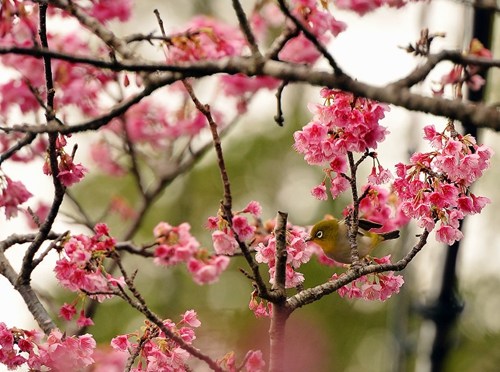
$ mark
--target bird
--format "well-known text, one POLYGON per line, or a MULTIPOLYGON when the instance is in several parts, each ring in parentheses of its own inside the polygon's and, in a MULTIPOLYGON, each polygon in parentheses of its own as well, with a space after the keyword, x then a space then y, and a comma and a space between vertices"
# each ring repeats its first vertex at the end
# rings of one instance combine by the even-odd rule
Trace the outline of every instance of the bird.
MULTIPOLYGON (((305 238, 306 242, 312 242, 320 246, 326 255, 339 263, 352 264, 351 248, 348 236, 348 227, 345 220, 339 220, 332 217, 318 222, 312 227, 309 237, 305 238)), ((368 231, 371 229, 383 227, 378 223, 362 219, 359 219, 358 226, 359 226, 358 233, 357 246, 360 260, 369 255, 381 242, 399 238, 399 230, 396 230, 384 233, 377 233, 368 231)))

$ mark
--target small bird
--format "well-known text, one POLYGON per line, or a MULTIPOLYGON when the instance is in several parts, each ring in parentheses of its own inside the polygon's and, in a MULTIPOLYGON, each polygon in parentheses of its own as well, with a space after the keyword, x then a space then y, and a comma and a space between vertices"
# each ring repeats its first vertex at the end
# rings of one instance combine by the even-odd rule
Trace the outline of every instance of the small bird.
MULTIPOLYGON (((321 247, 326 255, 331 258, 340 263, 348 264, 352 263, 351 249, 348 237, 348 227, 345 221, 333 218, 323 220, 315 224, 310 231, 310 235, 305 241, 315 243, 321 247)), ((359 257, 361 259, 370 254, 374 248, 384 241, 399 238, 399 230, 395 230, 387 233, 377 233, 371 232, 368 230, 382 227, 382 225, 371 221, 360 219, 358 225, 359 226, 357 243, 358 247, 359 257)))

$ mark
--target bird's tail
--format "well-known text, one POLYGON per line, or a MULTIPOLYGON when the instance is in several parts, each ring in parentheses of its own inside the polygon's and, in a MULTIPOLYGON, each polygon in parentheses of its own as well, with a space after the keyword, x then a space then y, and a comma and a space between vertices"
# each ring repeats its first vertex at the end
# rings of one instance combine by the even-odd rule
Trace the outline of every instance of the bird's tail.
POLYGON ((384 240, 389 240, 396 239, 400 237, 400 233, 399 230, 395 230, 390 232, 384 233, 379 233, 379 234, 383 239, 384 240))

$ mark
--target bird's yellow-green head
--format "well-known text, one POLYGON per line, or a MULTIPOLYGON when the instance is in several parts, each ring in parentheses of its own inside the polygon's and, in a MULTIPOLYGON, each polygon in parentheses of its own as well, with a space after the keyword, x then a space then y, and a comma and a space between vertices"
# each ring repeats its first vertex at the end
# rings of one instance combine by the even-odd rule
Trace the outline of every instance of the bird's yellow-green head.
POLYGON ((313 226, 310 232, 310 236, 306 240, 314 243, 320 246, 327 255, 335 250, 336 244, 338 238, 339 228, 339 221, 333 218, 320 221, 313 226))

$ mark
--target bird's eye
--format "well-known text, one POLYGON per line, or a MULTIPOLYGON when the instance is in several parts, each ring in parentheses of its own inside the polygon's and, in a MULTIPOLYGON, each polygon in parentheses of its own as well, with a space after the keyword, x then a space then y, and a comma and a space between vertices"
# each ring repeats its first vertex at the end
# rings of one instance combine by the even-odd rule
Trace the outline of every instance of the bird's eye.
POLYGON ((323 236, 323 231, 321 230, 317 232, 315 236, 317 237, 315 238, 321 239, 323 236))

